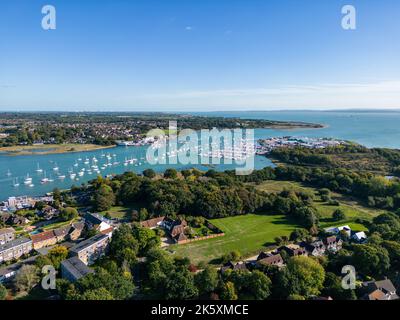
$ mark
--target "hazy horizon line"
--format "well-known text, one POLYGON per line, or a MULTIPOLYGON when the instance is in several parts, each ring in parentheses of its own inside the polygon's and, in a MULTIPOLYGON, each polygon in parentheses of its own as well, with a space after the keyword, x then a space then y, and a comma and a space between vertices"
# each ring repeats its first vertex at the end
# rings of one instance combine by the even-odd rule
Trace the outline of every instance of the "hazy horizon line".
POLYGON ((195 109, 187 110, 168 108, 168 110, 162 108, 160 109, 153 107, 154 111, 148 111, 148 109, 152 107, 136 108, 129 110, 126 108, 111 110, 102 110, 102 108, 94 109, 95 108, 84 109, 86 108, 72 110, 73 108, 66 108, 66 110, 33 109, 27 108, 15 109, 8 109, 0 110, 0 113, 33 113, 37 112, 44 113, 208 113, 231 112, 236 112, 240 113, 247 112, 319 112, 389 112, 400 112, 400 107, 392 108, 341 108, 315 108, 309 109, 305 108, 299 109, 284 108, 278 109, 271 108, 261 109, 244 109, 240 110, 234 109, 229 109, 214 107, 213 110, 199 110, 195 109), (220 110, 214 110, 216 109, 222 109, 220 110))

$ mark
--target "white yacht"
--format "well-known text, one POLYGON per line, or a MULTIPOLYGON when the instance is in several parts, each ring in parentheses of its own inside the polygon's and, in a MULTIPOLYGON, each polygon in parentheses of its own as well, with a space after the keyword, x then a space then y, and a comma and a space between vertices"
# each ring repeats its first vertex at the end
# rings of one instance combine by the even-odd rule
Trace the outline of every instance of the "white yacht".
POLYGON ((41 183, 45 184, 43 183, 48 183, 49 181, 49 180, 46 176, 46 172, 44 172, 44 176, 41 180, 41 183))
POLYGON ((24 181, 25 186, 26 185, 30 185, 32 182, 32 178, 28 176, 30 175, 28 173, 24 181))
POLYGON ((38 173, 42 173, 43 171, 44 170, 40 168, 39 163, 37 163, 37 167, 36 172, 38 173))
POLYGON ((18 178, 15 178, 14 182, 13 180, 13 185, 14 187, 18 187, 20 185, 18 181, 18 178))

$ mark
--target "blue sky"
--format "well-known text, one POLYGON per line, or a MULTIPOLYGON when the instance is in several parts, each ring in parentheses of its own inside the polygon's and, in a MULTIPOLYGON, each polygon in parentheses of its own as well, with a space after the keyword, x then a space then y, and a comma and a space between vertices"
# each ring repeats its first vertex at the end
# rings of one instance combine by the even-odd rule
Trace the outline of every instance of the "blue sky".
POLYGON ((0 110, 147 110, 175 111, 301 109, 369 108, 400 108, 400 2, 396 0, 324 0, 80 0, 1 0, 0 5, 0 110), (346 31, 341 28, 341 7, 346 4, 353 4, 357 11, 357 30, 346 31), (41 7, 47 4, 54 5, 57 11, 57 30, 44 31, 41 27, 41 7))

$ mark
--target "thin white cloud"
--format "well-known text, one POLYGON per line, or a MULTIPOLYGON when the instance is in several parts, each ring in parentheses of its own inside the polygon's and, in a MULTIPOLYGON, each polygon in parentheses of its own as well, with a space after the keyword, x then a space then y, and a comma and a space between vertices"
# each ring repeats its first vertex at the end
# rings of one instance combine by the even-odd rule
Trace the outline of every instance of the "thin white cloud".
POLYGON ((383 81, 372 83, 354 83, 332 84, 308 85, 296 85, 268 88, 219 89, 215 90, 197 90, 173 93, 159 94, 142 97, 143 101, 155 101, 164 102, 160 105, 181 105, 198 107, 217 106, 256 108, 370 108, 400 108, 400 81, 383 81))

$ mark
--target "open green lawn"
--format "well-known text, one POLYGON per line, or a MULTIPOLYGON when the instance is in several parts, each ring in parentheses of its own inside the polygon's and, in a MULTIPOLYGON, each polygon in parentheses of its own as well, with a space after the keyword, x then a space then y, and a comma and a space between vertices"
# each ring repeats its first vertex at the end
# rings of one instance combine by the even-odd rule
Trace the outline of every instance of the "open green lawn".
POLYGON ((332 193, 332 199, 338 200, 340 205, 336 206, 329 205, 321 200, 316 189, 311 187, 308 187, 296 182, 286 181, 267 181, 255 187, 260 190, 270 193, 276 193, 285 189, 294 190, 301 190, 311 192, 315 194, 315 199, 314 204, 321 218, 320 219, 321 227, 326 227, 347 224, 355 231, 362 231, 367 229, 364 226, 355 222, 357 218, 369 220, 378 215, 384 212, 383 210, 368 208, 356 201, 345 196, 336 193, 332 193), (346 215, 346 219, 338 222, 332 220, 332 213, 339 208, 344 211, 346 215))
POLYGON ((225 236, 191 243, 183 245, 174 245, 169 248, 175 250, 177 255, 191 258, 192 262, 197 263, 201 261, 208 262, 218 258, 227 253, 234 250, 238 250, 242 255, 247 256, 258 253, 265 247, 274 244, 274 237, 288 235, 298 226, 287 220, 285 216, 281 215, 260 215, 250 214, 248 215, 209 220, 216 226, 225 232, 225 236))
POLYGON ((100 213, 103 215, 104 215, 108 212, 110 214, 111 218, 120 219, 124 219, 128 213, 130 209, 126 207, 119 206, 115 206, 115 207, 110 208, 110 210, 102 212, 100 213))
MULTIPOLYGON (((169 248, 176 251, 176 255, 188 257, 195 263, 202 261, 209 262, 233 250, 238 250, 242 255, 247 256, 256 254, 266 246, 273 244, 275 237, 289 235, 291 231, 298 226, 281 215, 251 215, 240 216, 211 220, 216 226, 225 232, 225 236, 213 239, 195 242, 183 245, 174 245, 169 248)), ((365 226, 354 221, 358 218, 370 220, 374 217, 384 212, 383 211, 366 207, 353 199, 342 195, 333 193, 332 198, 339 201, 339 206, 335 206, 329 205, 321 200, 315 188, 304 186, 297 182, 283 181, 267 181, 255 187, 260 190, 272 193, 280 192, 284 189, 301 190, 312 192, 316 195, 314 204, 320 215, 320 224, 322 228, 333 226, 348 225, 355 231, 361 231, 366 230, 365 226), (332 213, 338 208, 342 209, 346 215, 346 219, 339 221, 332 221, 332 213)))
POLYGON ((114 206, 110 208, 110 209, 106 211, 100 212, 100 214, 104 215, 108 212, 112 219, 124 220, 128 219, 130 214, 133 211, 131 210, 135 210, 139 211, 140 207, 132 205, 133 206, 114 206))
POLYGON ((63 227, 68 225, 75 221, 79 220, 78 219, 74 219, 72 220, 66 221, 62 221, 46 225, 46 226, 41 227, 41 229, 45 230, 43 231, 47 231, 63 227))

